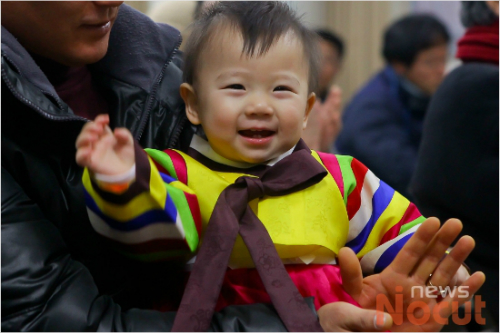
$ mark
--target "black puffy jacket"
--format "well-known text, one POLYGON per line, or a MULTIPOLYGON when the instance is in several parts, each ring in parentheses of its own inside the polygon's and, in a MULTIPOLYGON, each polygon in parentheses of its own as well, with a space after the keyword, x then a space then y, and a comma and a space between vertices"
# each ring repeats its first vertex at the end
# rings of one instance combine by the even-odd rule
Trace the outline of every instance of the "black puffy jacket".
MULTIPOLYGON (((147 264, 128 260, 110 250, 92 229, 87 217, 81 182, 82 169, 75 164, 75 140, 86 120, 73 114, 72 110, 60 99, 52 86, 28 53, 6 29, 2 27, 1 67, 2 81, 2 196, 1 269, 2 331, 169 331, 175 314, 138 309, 152 304, 151 300, 180 295, 183 282, 177 273, 182 265, 173 263, 147 264)), ((185 148, 193 132, 184 114, 184 106, 178 92, 182 78, 177 48, 181 41, 180 33, 171 27, 157 24, 123 4, 110 36, 109 50, 104 59, 89 67, 108 101, 112 127, 126 126, 142 146, 163 149, 168 147, 185 148)), ((271 306, 259 304, 248 306, 232 306, 214 316, 212 330, 245 330, 285 330, 271 306)))

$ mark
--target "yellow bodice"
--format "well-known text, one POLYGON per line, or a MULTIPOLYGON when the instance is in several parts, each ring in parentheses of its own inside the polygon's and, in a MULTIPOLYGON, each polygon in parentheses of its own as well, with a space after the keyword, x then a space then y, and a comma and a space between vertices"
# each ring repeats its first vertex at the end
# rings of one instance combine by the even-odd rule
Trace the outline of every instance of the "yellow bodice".
MULTIPOLYGON (((340 191, 330 172, 322 181, 306 189, 288 195, 275 197, 267 196, 251 201, 249 205, 267 229, 275 245, 279 255, 285 263, 328 263, 334 260, 340 248, 344 246, 348 235, 349 222, 344 201, 340 191)), ((201 213, 203 226, 203 234, 220 193, 238 178, 247 175, 243 173, 219 172, 213 171, 184 153, 179 152, 186 162, 188 185, 197 195, 201 213)), ((238 234, 231 256, 229 266, 233 268, 246 267, 254 267, 249 252, 241 237, 238 234)), ((312 155, 324 166, 316 152, 312 151, 312 155)))

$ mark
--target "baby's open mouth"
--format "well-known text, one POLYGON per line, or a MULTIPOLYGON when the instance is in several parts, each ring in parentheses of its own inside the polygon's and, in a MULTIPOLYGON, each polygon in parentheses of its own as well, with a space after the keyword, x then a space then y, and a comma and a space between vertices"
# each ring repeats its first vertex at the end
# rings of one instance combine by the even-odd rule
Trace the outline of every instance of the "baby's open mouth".
POLYGON ((275 133, 275 131, 267 130, 258 130, 251 129, 247 130, 244 130, 238 131, 239 134, 245 137, 252 138, 265 138, 271 136, 275 133))

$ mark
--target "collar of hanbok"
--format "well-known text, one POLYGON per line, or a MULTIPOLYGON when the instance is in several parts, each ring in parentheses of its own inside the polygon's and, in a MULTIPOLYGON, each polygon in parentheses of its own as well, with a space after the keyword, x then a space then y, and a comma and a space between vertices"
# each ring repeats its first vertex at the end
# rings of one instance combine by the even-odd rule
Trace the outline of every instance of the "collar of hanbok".
POLYGON ((190 148, 195 150, 202 155, 207 158, 217 163, 228 166, 237 168, 246 169, 254 167, 260 165, 272 166, 284 158, 292 154, 296 147, 296 145, 287 151, 277 157, 266 162, 261 164, 254 164, 243 162, 234 161, 226 158, 217 153, 211 146, 207 140, 198 135, 194 135, 192 140, 190 144, 190 148))

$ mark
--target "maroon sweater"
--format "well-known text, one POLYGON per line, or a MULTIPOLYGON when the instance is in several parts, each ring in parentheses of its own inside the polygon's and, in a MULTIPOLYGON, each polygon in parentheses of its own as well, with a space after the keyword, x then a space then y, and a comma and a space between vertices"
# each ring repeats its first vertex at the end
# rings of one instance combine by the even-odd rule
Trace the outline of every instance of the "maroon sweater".
POLYGON ((34 60, 44 73, 55 89, 59 96, 73 111, 77 115, 92 120, 99 114, 108 113, 108 105, 103 95, 93 83, 90 71, 88 70, 87 66, 75 67, 68 67, 37 55, 31 54, 34 60))

